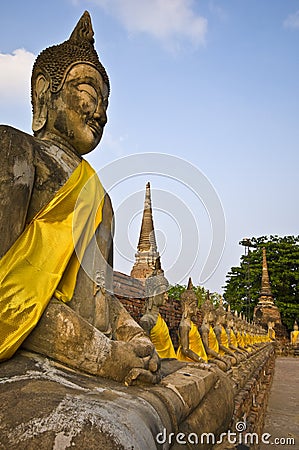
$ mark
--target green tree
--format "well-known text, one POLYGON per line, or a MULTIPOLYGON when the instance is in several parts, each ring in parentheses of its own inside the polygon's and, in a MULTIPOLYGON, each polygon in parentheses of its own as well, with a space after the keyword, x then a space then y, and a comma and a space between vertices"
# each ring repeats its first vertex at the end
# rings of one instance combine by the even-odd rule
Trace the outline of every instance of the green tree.
POLYGON ((232 267, 227 276, 226 284, 224 287, 224 294, 225 300, 229 302, 232 308, 247 315, 252 319, 254 306, 257 304, 260 293, 262 274, 262 247, 266 247, 268 269, 272 292, 276 306, 280 309, 282 320, 289 330, 293 329, 294 320, 299 318, 299 236, 288 236, 282 237, 272 236, 253 237, 250 240, 255 249, 250 249, 247 256, 242 255, 240 266, 236 267, 232 267))
MULTIPOLYGON (((177 300, 180 300, 180 297, 183 292, 187 289, 187 285, 181 285, 177 284, 175 285, 170 287, 168 294, 169 298, 177 300)), ((208 293, 208 289, 207 291, 203 286, 193 286, 193 289, 197 297, 198 301, 198 306, 200 307, 203 303, 207 297, 208 293)), ((219 306, 220 296, 218 293, 214 292, 215 293, 209 293, 211 301, 212 301, 215 306, 219 306)))

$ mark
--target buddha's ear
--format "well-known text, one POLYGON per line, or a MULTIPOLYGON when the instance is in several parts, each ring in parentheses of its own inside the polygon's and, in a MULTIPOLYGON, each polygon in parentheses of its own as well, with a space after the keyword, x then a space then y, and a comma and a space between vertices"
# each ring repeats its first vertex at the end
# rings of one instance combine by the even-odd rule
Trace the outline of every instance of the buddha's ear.
POLYGON ((153 306, 153 297, 149 297, 148 300, 148 309, 151 310, 152 310, 153 306))
POLYGON ((40 131, 44 126, 46 124, 48 112, 48 101, 50 97, 49 82, 43 74, 39 74, 36 79, 33 88, 33 93, 34 110, 32 124, 32 129, 34 133, 40 131))

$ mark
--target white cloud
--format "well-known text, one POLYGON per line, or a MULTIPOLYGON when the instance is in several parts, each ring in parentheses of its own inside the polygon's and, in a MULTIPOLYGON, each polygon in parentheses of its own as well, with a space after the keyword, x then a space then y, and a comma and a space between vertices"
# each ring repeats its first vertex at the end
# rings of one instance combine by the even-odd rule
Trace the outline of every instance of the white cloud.
POLYGON ((30 94, 30 81, 32 68, 35 57, 35 55, 23 49, 17 49, 11 54, 6 54, 0 53, 0 97, 2 102, 8 100, 11 102, 17 103, 27 102, 30 94))
POLYGON ((284 20, 283 24, 285 28, 290 28, 294 29, 299 28, 299 11, 298 9, 295 13, 291 14, 284 20))
POLYGON ((98 0, 93 0, 108 13, 116 17, 129 32, 136 33, 147 33, 167 44, 178 41, 178 39, 186 39, 194 45, 204 44, 207 31, 207 19, 195 13, 193 7, 195 3, 194 0, 98 0))

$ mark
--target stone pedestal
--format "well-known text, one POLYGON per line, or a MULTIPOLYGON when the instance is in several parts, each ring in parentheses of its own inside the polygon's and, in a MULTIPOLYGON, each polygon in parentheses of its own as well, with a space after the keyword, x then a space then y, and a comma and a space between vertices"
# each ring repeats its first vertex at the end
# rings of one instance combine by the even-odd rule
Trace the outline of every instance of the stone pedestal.
MULTIPOLYGON (((80 373, 36 354, 23 351, 19 351, 13 358, 6 362, 1 363, 0 388, 1 407, 0 414, 0 450, 45 450, 75 448, 94 450, 125 450, 166 449, 175 448, 175 437, 180 433, 188 434, 193 433, 212 432, 217 436, 228 427, 233 414, 234 396, 233 383, 226 375, 199 369, 196 365, 170 360, 165 360, 167 368, 162 366, 163 379, 159 385, 129 386, 105 379, 80 373)), ((194 449, 209 449, 209 446, 193 445, 194 449)))

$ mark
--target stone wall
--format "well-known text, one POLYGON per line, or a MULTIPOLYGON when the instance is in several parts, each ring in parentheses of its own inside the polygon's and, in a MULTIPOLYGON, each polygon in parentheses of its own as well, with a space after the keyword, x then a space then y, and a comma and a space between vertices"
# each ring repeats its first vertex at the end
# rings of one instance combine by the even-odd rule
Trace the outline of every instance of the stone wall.
POLYGON ((275 344, 271 343, 266 343, 253 350, 248 358, 233 369, 231 374, 229 374, 234 382, 234 413, 228 430, 235 434, 230 437, 225 436, 222 443, 213 447, 213 450, 227 450, 241 448, 234 444, 232 440, 236 439, 238 445, 242 444, 244 449, 259 450, 259 439, 263 432, 265 417, 269 396, 274 374, 275 356, 275 344))

